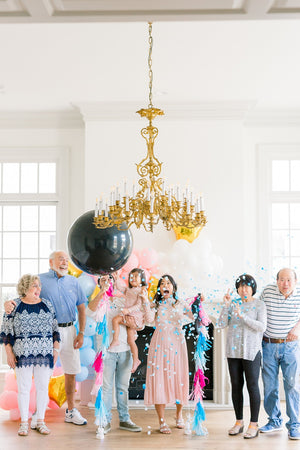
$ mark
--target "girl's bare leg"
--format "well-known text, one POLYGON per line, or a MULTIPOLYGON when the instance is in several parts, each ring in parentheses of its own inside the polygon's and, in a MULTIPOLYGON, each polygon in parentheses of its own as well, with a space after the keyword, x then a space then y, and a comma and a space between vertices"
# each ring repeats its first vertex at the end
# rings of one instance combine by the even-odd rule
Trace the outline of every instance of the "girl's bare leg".
POLYGON ((112 321, 113 333, 113 339, 109 347, 109 349, 120 344, 119 342, 120 324, 123 323, 124 319, 124 317, 120 315, 118 315, 114 317, 112 321))
POLYGON ((135 341, 136 330, 132 328, 128 328, 127 326, 127 340, 130 347, 133 359, 133 364, 131 372, 134 373, 137 369, 141 362, 139 359, 138 354, 138 348, 135 341))

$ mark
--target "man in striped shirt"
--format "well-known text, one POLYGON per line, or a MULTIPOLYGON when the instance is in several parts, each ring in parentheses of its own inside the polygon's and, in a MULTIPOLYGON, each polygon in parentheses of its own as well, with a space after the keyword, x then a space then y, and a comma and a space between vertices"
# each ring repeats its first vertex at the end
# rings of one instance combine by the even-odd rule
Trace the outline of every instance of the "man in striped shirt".
POLYGON ((286 402, 286 410, 289 420, 286 424, 289 438, 295 440, 300 438, 300 423, 299 419, 300 405, 300 348, 299 344, 300 328, 300 290, 297 286, 297 276, 293 270, 285 268, 279 271, 277 275, 277 283, 266 286, 261 295, 260 299, 265 302, 267 310, 267 327, 263 337, 263 367, 262 372, 264 388, 264 406, 269 418, 268 424, 260 428, 260 432, 264 433, 282 430, 283 419, 280 408, 279 389, 279 365, 282 371, 286 402))

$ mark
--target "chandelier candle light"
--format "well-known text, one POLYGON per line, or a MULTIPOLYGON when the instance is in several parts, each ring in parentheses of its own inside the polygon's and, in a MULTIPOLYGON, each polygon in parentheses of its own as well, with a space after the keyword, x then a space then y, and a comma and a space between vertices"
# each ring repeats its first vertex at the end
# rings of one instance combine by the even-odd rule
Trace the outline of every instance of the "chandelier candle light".
POLYGON ((137 111, 141 117, 146 117, 150 124, 141 130, 142 137, 146 140, 147 148, 147 155, 137 166, 137 171, 140 178, 138 182, 139 186, 138 192, 134 183, 132 189, 132 195, 128 194, 127 183, 125 179, 122 195, 118 186, 110 191, 109 202, 104 201, 102 197, 96 201, 94 223, 96 227, 102 229, 114 226, 124 229, 129 228, 133 223, 139 229, 142 225, 146 231, 153 231, 153 227, 161 220, 168 231, 175 227, 184 227, 190 229, 197 227, 203 228, 207 222, 204 212, 204 203, 202 194, 195 196, 189 185, 182 189, 178 186, 167 187, 163 178, 158 178, 161 172, 162 163, 154 155, 154 142, 158 134, 158 129, 152 125, 152 121, 157 116, 165 113, 161 110, 152 106, 152 85, 153 81, 152 62, 152 49, 153 45, 152 30, 152 23, 149 23, 149 54, 148 58, 149 78, 149 103, 148 108, 137 111))

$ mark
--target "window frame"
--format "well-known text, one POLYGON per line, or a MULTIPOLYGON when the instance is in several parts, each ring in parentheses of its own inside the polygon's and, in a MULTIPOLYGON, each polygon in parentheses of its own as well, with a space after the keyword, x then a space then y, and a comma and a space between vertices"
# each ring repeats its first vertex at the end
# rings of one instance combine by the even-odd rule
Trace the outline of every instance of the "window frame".
MULTIPOLYGON (((282 144, 258 144, 257 149, 258 181, 257 201, 258 207, 257 234, 258 238, 258 257, 259 265, 263 267, 271 273, 273 272, 272 249, 272 203, 300 203, 300 191, 272 191, 272 160, 300 160, 300 143, 284 143, 282 144)), ((290 253, 287 257, 291 258, 290 253)))

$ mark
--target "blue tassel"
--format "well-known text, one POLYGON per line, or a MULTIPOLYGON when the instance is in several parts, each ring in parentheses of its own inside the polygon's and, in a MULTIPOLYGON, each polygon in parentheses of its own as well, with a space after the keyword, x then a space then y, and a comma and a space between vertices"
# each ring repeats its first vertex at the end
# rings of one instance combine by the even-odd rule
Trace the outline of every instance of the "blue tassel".
POLYGON ((210 341, 202 334, 198 335, 198 339, 196 347, 194 357, 196 369, 201 368, 204 372, 206 368, 206 364, 207 358, 205 354, 205 351, 209 349, 211 345, 210 341))
POLYGON ((96 327, 96 332, 100 335, 102 335, 102 348, 105 349, 109 347, 109 333, 107 325, 106 315, 104 315, 102 322, 98 323, 96 327))
POLYGON ((95 418, 96 416, 95 423, 96 425, 101 427, 105 427, 108 422, 107 418, 107 414, 103 399, 102 391, 102 387, 100 387, 98 393, 95 404, 95 418))
POLYGON ((201 424, 204 422, 205 418, 205 412, 201 402, 197 402, 194 413, 192 428, 196 435, 203 436, 208 434, 206 428, 201 424))

